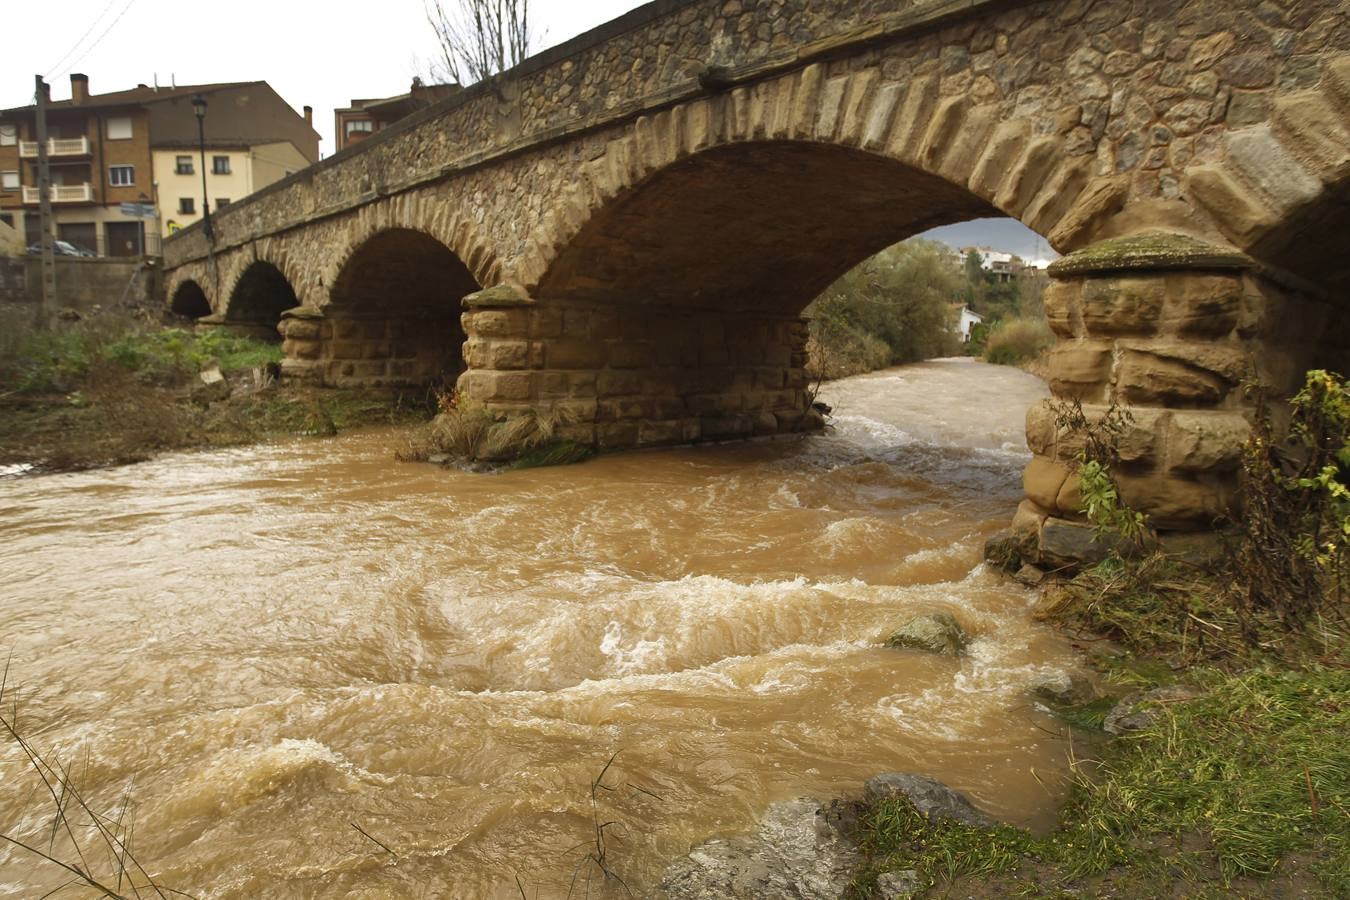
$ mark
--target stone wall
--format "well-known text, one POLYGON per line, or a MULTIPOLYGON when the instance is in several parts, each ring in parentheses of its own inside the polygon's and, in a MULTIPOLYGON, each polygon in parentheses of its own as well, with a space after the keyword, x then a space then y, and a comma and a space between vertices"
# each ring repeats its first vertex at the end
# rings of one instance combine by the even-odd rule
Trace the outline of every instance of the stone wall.
POLYGON ((1056 279, 1045 295, 1047 315, 1060 341, 1049 357, 1048 376, 1055 397, 1031 408, 1027 418, 1027 442, 1035 457, 1024 473, 1025 501, 1018 516, 1020 528, 1042 528, 1048 519, 1080 519, 1078 481, 1072 462, 1082 439, 1057 427, 1057 409, 1076 398, 1091 421, 1101 418, 1111 404, 1129 412, 1130 419, 1121 439, 1115 476, 1127 505, 1147 512, 1154 526, 1163 530, 1207 530, 1232 510, 1242 445, 1250 433, 1257 383, 1267 392, 1280 429, 1281 402, 1298 390, 1307 369, 1326 366, 1346 370, 1350 359, 1350 324, 1333 302, 1294 290, 1259 273, 1249 258, 1174 235, 1147 235, 1115 241, 1066 258, 1050 268, 1056 279))
POLYGON ((364 317, 326 316, 305 307, 286 312, 278 329, 283 337, 283 376, 330 386, 412 387, 453 384, 462 367, 459 360, 462 338, 443 316, 364 317))
MULTIPOLYGON (((139 261, 107 258, 93 259, 56 257, 56 307, 87 310, 97 306, 104 309, 125 308, 160 312, 164 307, 161 272, 157 266, 149 265, 139 269, 139 261)), ((22 257, 16 259, 0 258, 0 302, 39 304, 41 297, 41 260, 37 257, 22 257)))
POLYGON ((593 303, 502 303, 502 297, 483 299, 480 294, 463 317, 467 369, 458 384, 465 393, 502 415, 533 408, 564 408, 576 423, 565 430, 567 437, 603 448, 663 445, 790 433, 818 428, 822 420, 811 407, 804 371, 807 327, 798 317, 726 314, 702 310, 659 308, 625 308, 593 303))

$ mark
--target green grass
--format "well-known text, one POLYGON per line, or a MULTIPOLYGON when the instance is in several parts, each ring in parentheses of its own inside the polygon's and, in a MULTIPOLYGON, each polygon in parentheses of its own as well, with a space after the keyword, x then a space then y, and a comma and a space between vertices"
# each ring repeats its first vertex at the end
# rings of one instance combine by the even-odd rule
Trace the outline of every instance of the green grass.
POLYGON ((30 332, 16 340, 0 361, 0 388, 22 394, 66 392, 77 389, 102 367, 110 366, 150 384, 170 385, 184 380, 213 360, 226 370, 250 368, 281 360, 279 344, 214 331, 199 335, 180 329, 99 328, 75 326, 39 332, 30 332))
POLYGON ((1144 730, 1110 743, 1097 765, 1079 768, 1072 796, 1055 831, 1042 839, 1004 825, 989 832, 949 823, 929 827, 906 800, 888 800, 870 810, 861 821, 861 840, 871 862, 854 884, 857 894, 867 896, 880 872, 915 868, 930 885, 964 878, 1005 876, 1012 884, 1044 897, 1109 881, 1117 896, 1221 896, 1238 880, 1259 879, 1281 872, 1316 882, 1330 896, 1350 896, 1350 704, 1350 668, 1313 665, 1296 671, 1265 667, 1237 674, 1212 668, 1193 669, 1188 676, 1208 693, 1192 701, 1158 704, 1155 722, 1144 730))

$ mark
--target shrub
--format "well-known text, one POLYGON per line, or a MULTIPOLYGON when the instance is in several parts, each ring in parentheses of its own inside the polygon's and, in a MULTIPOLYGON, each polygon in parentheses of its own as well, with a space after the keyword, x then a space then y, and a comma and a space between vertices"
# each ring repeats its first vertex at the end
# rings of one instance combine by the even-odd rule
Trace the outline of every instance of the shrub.
POLYGON ((566 406, 556 406, 547 410, 529 409, 514 415, 497 415, 479 403, 466 400, 457 392, 438 394, 438 414, 422 436, 410 440, 406 449, 397 455, 401 459, 411 461, 428 461, 432 456, 443 455, 466 462, 523 460, 523 467, 578 462, 587 457, 580 446, 563 439, 558 432, 561 427, 575 422, 575 415, 566 406))
POLYGON ((985 342, 984 360, 994 364, 1017 365, 1034 359, 1054 345, 1055 337, 1049 326, 1044 320, 1018 317, 1002 321, 992 328, 985 342))

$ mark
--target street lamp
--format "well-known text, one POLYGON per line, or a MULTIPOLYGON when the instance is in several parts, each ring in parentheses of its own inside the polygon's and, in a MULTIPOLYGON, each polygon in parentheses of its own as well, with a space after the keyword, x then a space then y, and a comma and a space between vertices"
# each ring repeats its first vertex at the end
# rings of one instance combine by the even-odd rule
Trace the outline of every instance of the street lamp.
POLYGON ((202 172, 203 192, 203 200, 202 204, 204 231, 209 242, 214 239, 207 195, 207 173, 205 161, 204 128, 204 119, 206 112, 207 102, 203 95, 195 94, 190 101, 198 122, 200 163, 202 172))

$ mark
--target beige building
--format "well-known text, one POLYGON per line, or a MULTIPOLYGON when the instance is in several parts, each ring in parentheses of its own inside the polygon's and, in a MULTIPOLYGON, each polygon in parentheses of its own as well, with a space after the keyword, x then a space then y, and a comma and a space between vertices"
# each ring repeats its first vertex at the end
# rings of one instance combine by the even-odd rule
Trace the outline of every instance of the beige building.
MULTIPOLYGON (((251 145, 241 142, 214 141, 205 148, 208 200, 213 212, 309 165, 311 161, 290 142, 280 141, 251 145)), ((160 213, 159 232, 165 236, 202 219, 202 155, 197 147, 157 147, 152 147, 153 174, 160 213)))
MULTIPOLYGON (((197 118, 191 100, 199 94, 207 101, 204 129, 207 148, 207 192, 214 209, 217 197, 232 202, 317 160, 319 135, 313 130, 310 109, 298 114, 264 81, 168 87, 140 85, 133 89, 98 95, 90 93, 88 76, 72 74, 70 99, 49 102, 47 116, 54 236, 104 256, 158 255, 160 235, 201 218, 202 189, 197 118), (139 205, 153 206, 157 215, 145 221, 133 214, 139 205), (180 173, 180 168, 191 168, 192 175, 180 173)), ((0 222, 12 227, 27 246, 39 239, 35 106, 0 110, 0 222)))

